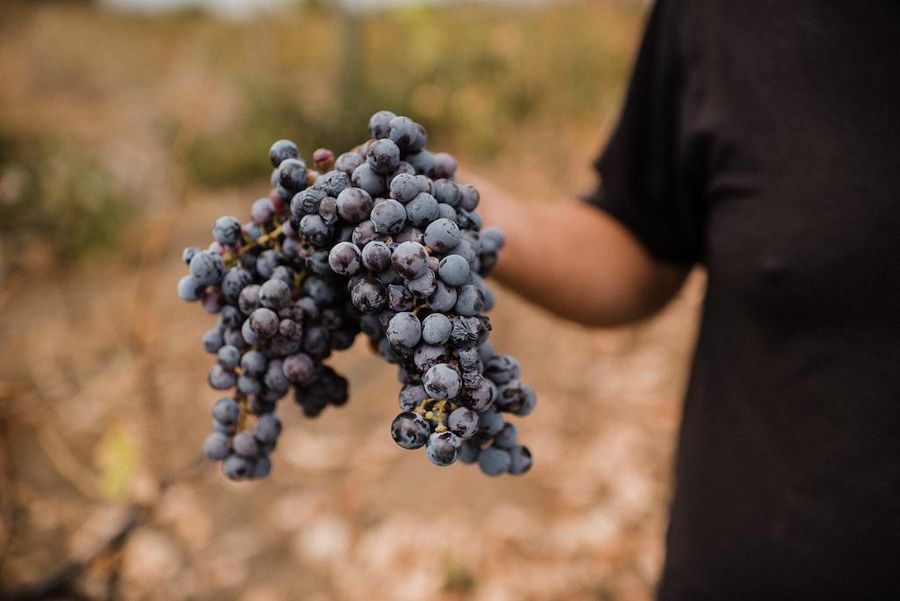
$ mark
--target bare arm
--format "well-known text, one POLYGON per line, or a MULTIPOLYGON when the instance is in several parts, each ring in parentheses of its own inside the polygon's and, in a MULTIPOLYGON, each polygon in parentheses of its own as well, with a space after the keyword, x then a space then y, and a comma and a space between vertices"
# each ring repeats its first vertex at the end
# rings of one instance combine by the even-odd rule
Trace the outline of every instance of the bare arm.
POLYGON ((483 202, 478 206, 486 225, 496 225, 504 231, 506 243, 494 272, 497 279, 527 299, 562 317, 593 326, 613 326, 625 324, 648 316, 659 310, 677 293, 690 270, 688 266, 669 264, 655 260, 627 228, 604 212, 577 200, 550 204, 518 200, 491 183, 466 172, 461 179, 476 184, 483 202))

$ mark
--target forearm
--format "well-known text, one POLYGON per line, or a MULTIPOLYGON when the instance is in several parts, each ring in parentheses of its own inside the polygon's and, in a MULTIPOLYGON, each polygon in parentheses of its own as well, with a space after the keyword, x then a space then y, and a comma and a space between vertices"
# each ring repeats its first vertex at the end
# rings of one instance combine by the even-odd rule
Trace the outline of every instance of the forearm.
POLYGON ((483 200, 480 209, 487 225, 495 225, 504 230, 507 241, 494 272, 497 279, 529 300, 565 318, 592 326, 609 326, 620 325, 646 317, 658 310, 678 291, 688 271, 687 267, 657 262, 623 225, 603 212, 578 200, 556 203, 537 203, 517 200, 487 182, 477 181, 483 200))

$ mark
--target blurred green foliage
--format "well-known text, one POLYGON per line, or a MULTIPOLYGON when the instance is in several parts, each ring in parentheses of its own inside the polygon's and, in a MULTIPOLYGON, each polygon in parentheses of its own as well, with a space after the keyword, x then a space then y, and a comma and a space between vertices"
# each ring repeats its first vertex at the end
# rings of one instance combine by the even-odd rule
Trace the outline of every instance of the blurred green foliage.
POLYGON ((284 137, 295 139, 305 157, 320 145, 341 152, 361 142, 369 114, 384 108, 415 118, 426 126, 432 139, 474 160, 489 162, 525 129, 541 126, 552 130, 556 119, 560 128, 607 112, 620 91, 608 84, 622 81, 630 47, 623 43, 618 20, 610 20, 609 11, 588 5, 555 5, 537 8, 443 7, 416 7, 356 16, 308 9, 270 23, 222 28, 215 43, 221 50, 216 61, 242 105, 232 120, 198 136, 188 151, 188 172, 196 183, 209 186, 231 185, 257 178, 268 169, 264 151, 273 140, 284 137))
POLYGON ((133 207, 114 176, 93 157, 65 141, 49 137, 37 140, 22 140, 0 133, 0 235, 4 248, 4 255, 12 265, 22 243, 37 243, 53 252, 57 260, 63 263, 80 258, 85 252, 105 246, 116 240, 119 227, 127 218, 133 207))

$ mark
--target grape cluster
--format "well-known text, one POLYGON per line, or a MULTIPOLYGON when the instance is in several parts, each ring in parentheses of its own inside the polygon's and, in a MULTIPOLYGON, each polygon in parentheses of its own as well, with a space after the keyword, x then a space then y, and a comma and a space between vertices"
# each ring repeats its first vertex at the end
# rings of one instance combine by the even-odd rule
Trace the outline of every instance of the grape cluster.
POLYGON ((394 442, 406 449, 423 448, 433 464, 477 463, 486 475, 521 474, 531 468, 531 453, 517 441, 517 430, 502 414, 527 416, 535 406, 534 390, 521 382, 519 365, 513 357, 496 354, 488 339, 491 328, 487 315, 495 300, 484 279, 496 262, 504 238, 497 228, 482 229, 478 190, 455 180, 456 162, 452 155, 427 151, 425 128, 408 118, 382 110, 370 118, 368 141, 337 157, 327 148, 314 152, 312 169, 300 158, 297 146, 288 140, 277 140, 270 149, 272 193, 252 204, 249 223, 227 216, 217 219, 209 248, 187 247, 182 257, 191 272, 178 282, 178 294, 184 301, 199 302, 207 312, 219 314, 218 325, 204 335, 204 350, 217 356, 207 378, 212 389, 232 392, 213 404, 213 432, 203 444, 207 458, 221 460, 224 474, 233 481, 264 477, 272 470, 270 457, 282 428, 275 412, 278 401, 291 393, 305 416, 315 417, 328 405, 342 406, 348 399, 348 381, 325 363, 333 351, 349 348, 361 332, 384 359, 398 365, 400 413, 389 428, 394 442))

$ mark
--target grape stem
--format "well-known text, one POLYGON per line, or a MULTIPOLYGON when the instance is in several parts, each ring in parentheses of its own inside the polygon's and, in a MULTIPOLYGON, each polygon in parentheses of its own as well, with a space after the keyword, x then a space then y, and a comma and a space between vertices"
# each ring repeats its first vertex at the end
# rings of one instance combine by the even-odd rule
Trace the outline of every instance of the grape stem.
POLYGON ((228 252, 223 255, 223 260, 229 267, 241 256, 247 252, 255 248, 268 245, 272 241, 277 243, 279 238, 283 235, 284 223, 282 223, 270 232, 266 233, 255 239, 253 239, 235 252, 228 252))

